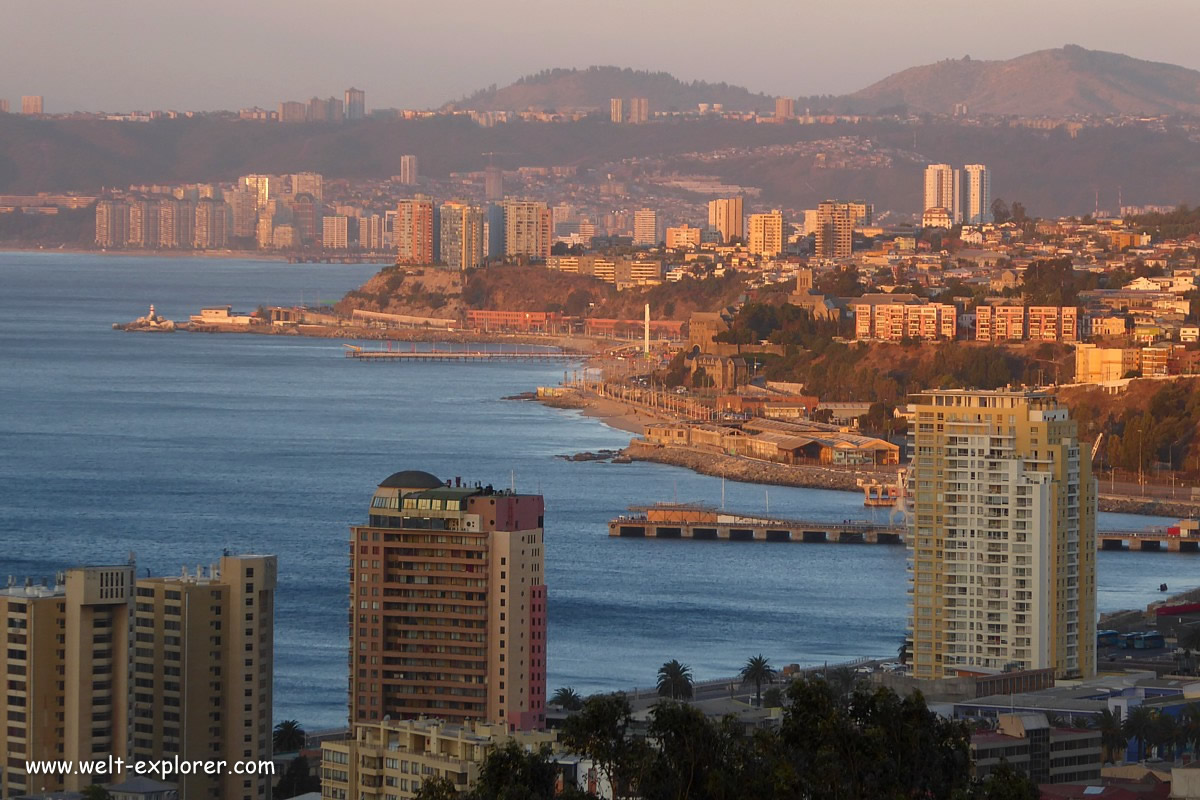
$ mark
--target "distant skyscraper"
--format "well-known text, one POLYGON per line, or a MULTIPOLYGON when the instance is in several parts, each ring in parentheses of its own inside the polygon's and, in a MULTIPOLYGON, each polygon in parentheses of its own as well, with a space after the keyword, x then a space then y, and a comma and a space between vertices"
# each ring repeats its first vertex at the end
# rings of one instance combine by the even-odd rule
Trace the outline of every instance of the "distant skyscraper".
POLYGON ((550 244, 552 236, 552 216, 548 207, 542 202, 513 200, 504 202, 505 255, 511 257, 523 257, 528 259, 543 260, 549 256, 550 244))
POLYGON ((135 199, 129 203, 129 245, 133 247, 156 249, 159 245, 158 224, 158 205, 157 201, 146 199, 135 199))
POLYGON ((197 249, 218 249, 227 247, 230 230, 230 207, 222 201, 210 198, 200 200, 196 202, 193 245, 197 249))
POLYGON ((354 88, 350 88, 345 91, 345 116, 347 120, 352 121, 361 120, 365 118, 365 91, 354 88))
POLYGON ((730 198, 723 198, 710 201, 708 205, 709 219, 709 227, 719 233, 723 243, 727 243, 734 239, 744 240, 743 198, 739 196, 730 198))
POLYGON ((434 207, 432 201, 423 197, 399 201, 394 225, 393 238, 397 251, 397 261, 404 264, 421 265, 432 265, 437 259, 434 240, 434 207))
POLYGON ((638 246, 654 246, 659 243, 658 226, 658 215, 653 209, 644 208, 635 212, 634 217, 634 228, 633 245, 638 246))
POLYGON ((9 102, 7 99, 0 99, 0 113, 8 113, 10 109, 9 102))
POLYGON ((377 214, 365 215, 359 218, 359 247, 364 250, 372 252, 377 252, 385 249, 384 238, 384 217, 377 214))
POLYGON ((630 111, 629 122, 632 124, 643 124, 649 121, 649 105, 648 98, 644 97, 633 97, 630 102, 630 111))
POLYGON ((477 267, 483 265, 485 254, 484 228, 485 214, 480 208, 466 204, 450 202, 441 206, 440 213, 440 260, 453 270, 463 270, 477 267))
POLYGON ((248 187, 225 192, 225 200, 230 209, 231 219, 230 237, 245 239, 255 237, 257 222, 256 194, 248 187))
POLYGON ((193 201, 185 199, 170 198, 159 201, 158 214, 159 246, 168 249, 184 249, 193 247, 193 237, 195 209, 193 201))
POLYGON ((963 167, 964 176, 963 183, 964 192, 963 209, 963 221, 968 224, 982 224, 992 221, 991 212, 991 197, 990 172, 986 166, 981 164, 969 164, 963 167))
POLYGON ((22 96, 21 101, 22 113, 28 115, 40 115, 44 113, 44 100, 43 96, 22 96))
POLYGON ((933 164, 926 167, 924 175, 924 205, 923 212, 933 208, 944 208, 949 215, 952 223, 956 224, 962 221, 961 190, 961 172, 947 164, 933 164))
POLYGON ((258 174, 244 175, 239 179, 239 183, 253 194, 256 211, 264 209, 269 201, 278 194, 278 178, 268 175, 258 174))
POLYGON ((793 98, 783 97, 777 97, 775 105, 775 119, 782 122, 795 118, 795 102, 793 98))
POLYGON ((773 257, 778 255, 782 252, 784 244, 784 222, 782 212, 777 209, 770 213, 750 215, 748 229, 748 248, 751 254, 767 257, 773 257))
POLYGON ((913 507, 906 537, 909 554, 913 677, 934 680, 965 671, 1052 668, 1057 678, 1090 678, 1096 672, 1096 486, 1087 449, 1082 449, 1066 406, 1047 393, 1025 389, 988 391, 951 389, 920 392, 910 407, 910 451, 914 457, 907 473, 913 507))
POLYGON ((351 593, 349 718, 351 723, 436 717, 451 723, 490 722, 514 730, 539 729, 545 725, 546 659, 546 589, 543 534, 544 498, 447 480, 419 471, 400 471, 388 477, 376 488, 365 525, 351 526, 350 582, 351 593))
POLYGON ((344 250, 349 248, 349 234, 350 218, 344 215, 327 215, 322 218, 322 247, 327 250, 344 250))
POLYGON ((293 174, 291 178, 291 195, 310 194, 319 204, 323 199, 323 177, 320 173, 305 172, 293 174))
POLYGON ((129 207, 124 201, 105 199, 97 202, 95 216, 95 241, 98 246, 105 248, 125 247, 128 240, 128 223, 129 207))
POLYGON ((296 101, 286 101, 280 103, 278 115, 279 121, 285 123, 301 123, 306 121, 308 117, 308 106, 304 103, 296 101))
POLYGON ((815 256, 822 258, 848 258, 852 253, 854 219, 850 204, 826 201, 819 204, 817 211, 817 225, 815 233, 815 256))
POLYGON ((501 202, 504 198, 504 183, 503 170, 499 167, 492 165, 485 167, 485 199, 489 202, 501 202))
POLYGON ((619 124, 625 122, 624 109, 624 102, 622 98, 610 98, 610 118, 611 122, 619 124))
POLYGON ((402 155, 400 159, 400 184, 409 186, 416 185, 419 179, 418 166, 418 158, 414 155, 402 155))
POLYGON ((322 216, 322 205, 318 199, 308 192, 303 192, 294 195, 291 203, 292 215, 292 222, 294 230, 293 244, 298 247, 304 247, 314 245, 322 232, 321 220, 322 216))

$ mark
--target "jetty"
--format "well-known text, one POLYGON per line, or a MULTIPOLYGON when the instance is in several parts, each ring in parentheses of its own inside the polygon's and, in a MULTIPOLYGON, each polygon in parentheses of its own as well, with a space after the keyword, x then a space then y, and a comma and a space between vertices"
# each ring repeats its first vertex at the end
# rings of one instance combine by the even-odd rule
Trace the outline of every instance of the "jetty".
POLYGON ((846 543, 903 545, 906 528, 903 524, 878 524, 862 520, 848 520, 837 522, 802 520, 732 513, 705 505, 670 503, 629 507, 632 514, 620 516, 609 523, 609 535, 613 537, 817 543, 846 543))
POLYGON ((533 351, 525 350, 509 350, 457 349, 441 350, 436 348, 429 350, 393 350, 389 349, 369 350, 357 345, 344 344, 345 354, 348 358, 364 361, 377 362, 454 362, 458 363, 496 361, 576 361, 585 357, 581 353, 559 350, 533 351))

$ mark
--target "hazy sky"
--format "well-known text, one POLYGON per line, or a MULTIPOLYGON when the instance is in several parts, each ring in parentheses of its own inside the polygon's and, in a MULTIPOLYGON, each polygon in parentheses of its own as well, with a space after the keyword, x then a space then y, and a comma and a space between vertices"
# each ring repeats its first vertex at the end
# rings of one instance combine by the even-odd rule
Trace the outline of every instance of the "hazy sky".
POLYGON ((606 64, 667 71, 684 80, 724 81, 773 94, 799 95, 850 92, 905 67, 950 58, 1004 58, 1069 43, 1200 69, 1199 0, 992 0, 819 0, 455 0, 202 0, 0 0, 0 95, 17 108, 21 94, 44 94, 47 110, 230 109, 253 105, 274 108, 280 100, 336 95, 352 85, 366 90, 368 107, 431 107, 493 83, 500 85, 547 67, 606 64))

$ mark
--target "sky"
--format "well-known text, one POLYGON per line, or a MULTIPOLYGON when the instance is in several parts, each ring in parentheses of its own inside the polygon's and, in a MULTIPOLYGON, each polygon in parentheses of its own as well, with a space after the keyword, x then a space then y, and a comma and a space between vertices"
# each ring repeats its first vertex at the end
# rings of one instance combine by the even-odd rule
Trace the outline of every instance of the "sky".
POLYGON ((499 0, 202 0, 0 0, 0 96, 18 109, 20 95, 44 95, 46 112, 276 108, 280 100, 338 96, 350 85, 366 90, 367 107, 427 108, 547 68, 606 64, 673 73, 678 79, 724 82, 775 95, 847 94, 904 68, 949 58, 1002 59, 1067 43, 1200 69, 1198 0, 1089 0, 1004 0, 998 3, 961 0, 499 0))

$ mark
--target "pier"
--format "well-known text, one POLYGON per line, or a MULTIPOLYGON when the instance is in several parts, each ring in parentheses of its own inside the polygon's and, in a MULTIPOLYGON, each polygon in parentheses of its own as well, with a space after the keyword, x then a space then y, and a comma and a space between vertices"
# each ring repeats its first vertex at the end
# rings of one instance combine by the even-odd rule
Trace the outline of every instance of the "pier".
POLYGON ((610 537, 818 543, 846 543, 904 545, 904 525, 882 525, 860 520, 850 520, 839 523, 744 515, 698 505, 658 504, 650 506, 634 506, 629 509, 633 514, 620 516, 609 523, 610 537))
POLYGON ((1148 528, 1140 531, 1124 530, 1096 531, 1098 549, 1106 551, 1121 550, 1155 552, 1159 551, 1200 553, 1200 538, 1193 536, 1182 536, 1178 533, 1171 533, 1167 528, 1148 528))
POLYGON ((367 350, 359 346, 346 344, 345 355, 349 358, 365 361, 416 362, 458 362, 511 361, 576 361, 584 358, 582 354, 564 351, 442 350, 406 351, 392 350, 367 350))

